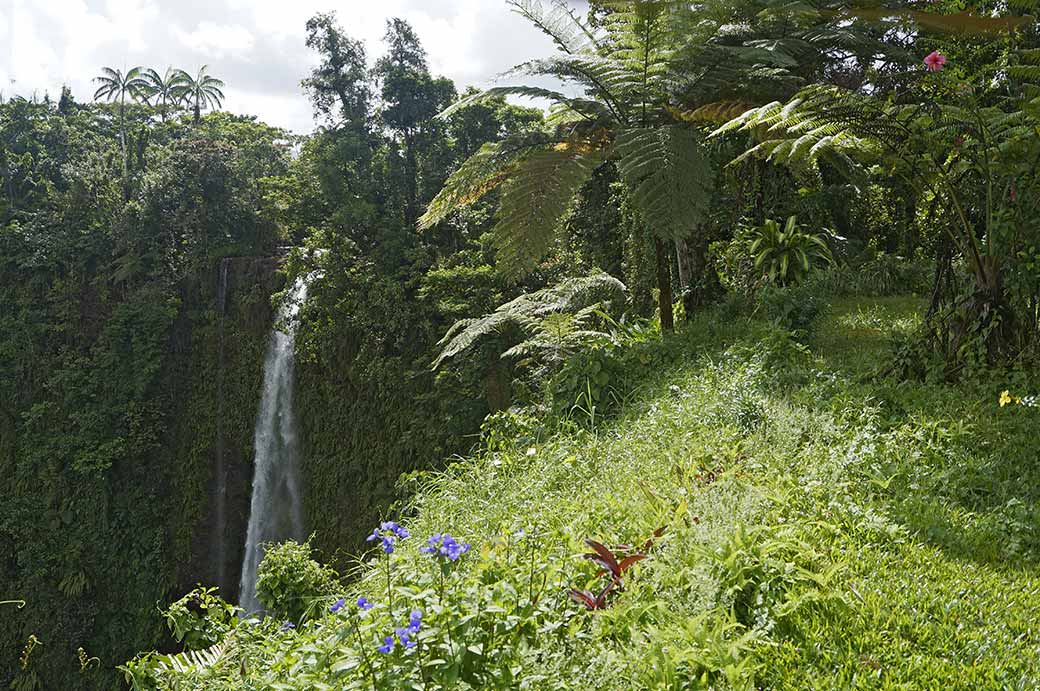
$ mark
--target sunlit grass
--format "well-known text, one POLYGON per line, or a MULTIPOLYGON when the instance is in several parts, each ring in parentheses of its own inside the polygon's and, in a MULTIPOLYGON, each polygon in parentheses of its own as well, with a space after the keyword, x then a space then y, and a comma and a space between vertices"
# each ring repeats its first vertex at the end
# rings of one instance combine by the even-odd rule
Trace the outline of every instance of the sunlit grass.
MULTIPOLYGON (((421 572, 424 557, 415 550, 426 535, 447 531, 473 544, 480 559, 463 565, 462 582, 478 588, 491 567, 522 583, 533 567, 552 575, 548 597, 570 633, 564 640, 550 637, 518 658, 518 679, 551 679, 557 689, 934 689, 1028 689, 1040 686, 1040 515, 1040 469, 1036 463, 1035 411, 997 406, 1000 384, 931 385, 873 379, 894 337, 917 327, 921 305, 918 299, 846 300, 833 304, 809 342, 809 350, 764 324, 706 314, 663 347, 660 365, 630 388, 622 415, 477 455, 417 481, 419 491, 400 517, 418 539, 395 555, 402 573, 421 572), (563 595, 566 587, 584 587, 590 577, 582 540, 638 544, 664 526, 664 533, 606 610, 587 614, 563 595)), ((371 598, 379 594, 383 576, 372 569, 354 585, 371 598)), ((323 622, 294 634, 297 646, 320 646, 323 622)), ((285 645, 255 650, 260 657, 302 659, 285 645)))

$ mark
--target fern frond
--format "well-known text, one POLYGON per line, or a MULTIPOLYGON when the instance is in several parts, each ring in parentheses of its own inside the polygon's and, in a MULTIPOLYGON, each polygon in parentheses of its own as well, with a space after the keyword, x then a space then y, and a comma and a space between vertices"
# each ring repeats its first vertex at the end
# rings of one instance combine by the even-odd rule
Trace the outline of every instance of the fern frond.
MULTIPOLYGON (((531 335, 547 316, 554 314, 576 314, 578 325, 584 325, 586 318, 605 305, 618 306, 624 302, 627 289, 622 282, 607 274, 602 273, 584 277, 576 277, 567 279, 555 286, 520 296, 498 307, 494 312, 475 319, 461 320, 452 327, 438 345, 442 350, 431 366, 435 370, 445 362, 467 351, 482 339, 499 334, 509 326, 516 326, 527 335, 531 335)), ((510 357, 528 355, 531 351, 526 346, 505 351, 511 353, 510 357)))
POLYGON ((508 0, 507 4, 517 13, 524 17, 552 39, 560 49, 567 53, 578 53, 597 46, 597 38, 593 32, 563 0, 554 0, 550 2, 539 0, 508 0))
POLYGON ((582 54, 554 56, 544 59, 529 61, 513 68, 510 73, 539 77, 549 77, 580 86, 590 99, 599 100, 608 108, 614 118, 622 121, 626 119, 628 110, 628 96, 638 85, 638 81, 625 66, 610 58, 587 52, 582 54))
POLYGON ((526 156, 550 143, 549 137, 539 132, 512 137, 500 142, 486 143, 455 172, 448 179, 440 191, 431 202, 423 216, 419 220, 419 229, 425 230, 437 225, 455 211, 473 204, 501 184, 526 156))
POLYGON ((858 6, 847 10, 848 16, 874 21, 898 19, 916 24, 921 30, 967 35, 984 35, 1004 32, 1027 27, 1036 20, 1031 16, 986 16, 967 11, 948 14, 939 14, 934 12, 906 9, 889 9, 873 6, 858 6))
POLYGON ((545 99, 557 104, 565 105, 586 119, 608 118, 610 114, 609 110, 601 103, 584 99, 569 97, 557 91, 539 87, 521 85, 493 87, 481 92, 461 98, 438 114, 438 119, 445 119, 472 105, 503 97, 514 96, 545 99))
POLYGON ((619 133, 615 147, 617 169, 629 192, 631 200, 649 229, 656 235, 663 238, 685 238, 701 219, 708 205, 714 184, 713 172, 704 154, 701 142, 695 132, 684 126, 677 125, 652 128, 639 128, 624 130, 619 133))
POLYGON ((602 151, 593 143, 564 143, 552 148, 532 152, 516 165, 503 186, 495 225, 491 232, 497 252, 497 267, 505 276, 515 278, 533 269, 549 248, 555 233, 557 223, 561 219, 577 192, 603 160, 602 151))
POLYGON ((180 674, 184 674, 194 671, 200 671, 215 666, 221 659, 228 648, 228 644, 224 641, 205 649, 185 651, 181 653, 160 656, 157 660, 157 669, 164 671, 170 671, 180 674))
POLYGON ((718 101, 705 104, 695 108, 686 110, 671 107, 667 110, 676 120, 684 122, 707 123, 726 123, 748 111, 753 108, 753 104, 743 101, 736 100, 734 101, 718 101))

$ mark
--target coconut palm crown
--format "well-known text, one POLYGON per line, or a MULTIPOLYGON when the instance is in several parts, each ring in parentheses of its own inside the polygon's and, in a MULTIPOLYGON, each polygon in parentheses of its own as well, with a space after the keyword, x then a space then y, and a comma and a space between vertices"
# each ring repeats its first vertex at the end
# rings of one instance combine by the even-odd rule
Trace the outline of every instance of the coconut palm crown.
POLYGON ((192 110, 194 123, 199 124, 201 117, 201 113, 205 108, 218 109, 221 105, 225 97, 221 89, 225 85, 223 81, 206 73, 208 65, 203 65, 194 77, 183 70, 178 70, 175 77, 177 82, 171 91, 177 98, 184 101, 192 110))

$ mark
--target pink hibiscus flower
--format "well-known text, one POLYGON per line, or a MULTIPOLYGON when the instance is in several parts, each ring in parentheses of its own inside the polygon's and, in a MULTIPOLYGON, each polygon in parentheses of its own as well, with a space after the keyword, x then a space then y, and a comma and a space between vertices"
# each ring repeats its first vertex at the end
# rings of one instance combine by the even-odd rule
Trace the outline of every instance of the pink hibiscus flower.
POLYGON ((924 58, 924 62, 928 70, 935 72, 942 70, 947 60, 948 59, 937 51, 934 51, 924 58))

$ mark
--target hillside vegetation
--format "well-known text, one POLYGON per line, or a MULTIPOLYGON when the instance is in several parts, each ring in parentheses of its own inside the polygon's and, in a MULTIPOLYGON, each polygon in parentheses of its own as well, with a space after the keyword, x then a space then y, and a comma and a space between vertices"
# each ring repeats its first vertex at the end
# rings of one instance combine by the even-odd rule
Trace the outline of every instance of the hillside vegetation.
MULTIPOLYGON (((27 691, 118 689, 335 689, 1038 688, 1036 442, 1040 331, 1040 2, 712 0, 497 0, 488 7, 450 0, 387 17, 381 41, 361 40, 356 12, 316 12, 297 28, 310 59, 262 76, 273 81, 295 71, 315 129, 296 134, 231 111, 252 83, 223 84, 237 68, 214 46, 212 64, 184 64, 156 40, 97 67, 88 93, 0 95, 0 689, 27 691), (419 32, 451 14, 491 54, 510 12, 550 40, 483 92, 441 75, 419 32), (308 291, 276 362, 286 387, 269 388, 265 356, 293 285, 306 278, 308 291), (250 530, 289 509, 292 527, 265 537, 254 612, 250 530), (262 501, 271 469, 290 469, 288 500, 262 501), (267 421, 278 420, 279 454, 265 454, 267 421)), ((299 112, 277 87, 278 112, 299 112)))
MULTIPOLYGON (((720 309, 701 315, 671 339, 630 344, 625 356, 643 364, 613 386, 626 397, 618 416, 604 420, 583 409, 542 428, 524 415, 498 415, 485 425, 485 449, 438 472, 413 478, 417 493, 380 535, 391 536, 393 554, 375 548, 345 587, 308 559, 306 547, 282 546, 265 562, 271 618, 234 625, 220 644, 177 656, 145 656, 130 665, 139 682, 166 688, 377 689, 506 688, 557 689, 941 688, 1026 689, 1040 685, 1038 537, 1035 408, 997 403, 1007 378, 948 384, 909 384, 872 376, 888 355, 888 340, 918 326, 921 303, 915 297, 836 300, 803 344, 781 327, 720 309), (568 590, 588 590, 595 598, 612 579, 588 557, 587 538, 601 543, 621 561, 622 579, 592 611, 568 590), (427 537, 444 533, 472 546, 429 555, 427 537)), ((212 620, 197 618, 192 626, 213 626, 212 620)))

